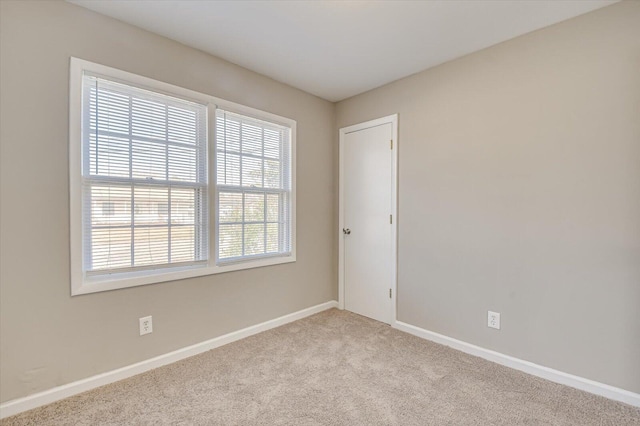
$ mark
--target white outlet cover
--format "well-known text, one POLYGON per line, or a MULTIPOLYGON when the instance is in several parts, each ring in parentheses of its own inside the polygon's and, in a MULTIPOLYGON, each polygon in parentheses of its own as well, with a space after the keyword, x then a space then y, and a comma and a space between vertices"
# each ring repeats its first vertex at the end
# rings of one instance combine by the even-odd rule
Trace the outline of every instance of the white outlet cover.
POLYGON ((488 312, 488 321, 487 323, 488 327, 496 329, 500 330, 499 329, 501 328, 500 323, 500 313, 489 311, 488 312))
POLYGON ((152 316, 148 316, 146 317, 139 318, 139 331, 141 336, 147 334, 153 333, 152 316))

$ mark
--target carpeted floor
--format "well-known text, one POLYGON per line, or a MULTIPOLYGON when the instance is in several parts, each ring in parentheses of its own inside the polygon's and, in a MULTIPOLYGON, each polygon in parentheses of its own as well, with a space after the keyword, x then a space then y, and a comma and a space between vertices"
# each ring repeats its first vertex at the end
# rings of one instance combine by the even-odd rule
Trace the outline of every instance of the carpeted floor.
POLYGON ((546 381, 395 330, 388 326, 348 312, 333 309, 202 354, 2 421, 3 425, 378 425, 640 425, 640 409, 546 381))

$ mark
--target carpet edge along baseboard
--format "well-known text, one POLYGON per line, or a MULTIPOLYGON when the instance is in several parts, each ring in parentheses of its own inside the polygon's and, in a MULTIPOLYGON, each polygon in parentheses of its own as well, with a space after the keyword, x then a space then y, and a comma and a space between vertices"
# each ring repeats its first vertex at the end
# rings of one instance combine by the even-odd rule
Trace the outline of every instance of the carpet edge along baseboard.
MULTIPOLYGON (((6 418, 36 408, 112 383, 182 360, 253 335, 261 332, 266 331, 338 306, 338 301, 329 301, 324 303, 251 326, 143 361, 16 399, 0 404, 0 418, 6 418)), ((391 327, 413 335, 517 370, 561 384, 640 408, 640 394, 543 366, 484 348, 399 321, 394 321, 391 327)))
POLYGON ((536 376, 541 378, 613 400, 625 403, 640 408, 640 394, 599 382, 540 365, 465 342, 406 323, 396 320, 392 325, 396 329, 433 342, 444 345, 468 354, 480 357, 489 361, 536 376))
POLYGON ((185 359, 256 334, 265 331, 293 322, 326 310, 338 307, 338 301, 329 301, 285 315, 189 346, 123 367, 69 383, 0 404, 0 419, 8 417, 36 408, 118 381, 185 359))

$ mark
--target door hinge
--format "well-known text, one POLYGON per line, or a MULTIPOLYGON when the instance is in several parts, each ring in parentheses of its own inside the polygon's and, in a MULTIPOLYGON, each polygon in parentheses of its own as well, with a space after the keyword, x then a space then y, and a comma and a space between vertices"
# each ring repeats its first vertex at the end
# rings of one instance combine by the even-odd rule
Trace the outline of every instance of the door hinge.
POLYGON ((391 300, 392 296, 392 289, 389 289, 389 297, 391 300))
POLYGON ((393 140, 390 140, 390 148, 392 151, 393 147, 393 140))
POLYGON ((393 224, 392 215, 390 215, 390 224, 393 224))

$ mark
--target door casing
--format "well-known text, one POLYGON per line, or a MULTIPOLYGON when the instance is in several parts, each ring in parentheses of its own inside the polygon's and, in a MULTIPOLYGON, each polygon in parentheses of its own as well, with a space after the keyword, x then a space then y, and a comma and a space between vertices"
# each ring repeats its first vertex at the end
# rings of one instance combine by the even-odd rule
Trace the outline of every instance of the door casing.
POLYGON ((338 228, 339 254, 339 280, 338 299, 339 309, 345 309, 344 251, 344 236, 342 230, 345 226, 344 219, 344 179, 346 166, 343 160, 344 157, 343 152, 346 134, 389 123, 392 125, 392 171, 391 194, 391 212, 393 220, 391 226, 391 235, 392 278, 389 286, 392 290, 391 304, 392 308, 390 322, 393 326, 397 319, 397 240, 398 218, 397 197, 398 175, 398 114, 394 114, 388 116, 341 128, 339 131, 339 224, 338 228))

